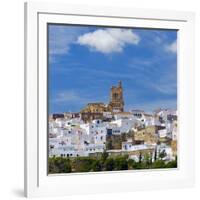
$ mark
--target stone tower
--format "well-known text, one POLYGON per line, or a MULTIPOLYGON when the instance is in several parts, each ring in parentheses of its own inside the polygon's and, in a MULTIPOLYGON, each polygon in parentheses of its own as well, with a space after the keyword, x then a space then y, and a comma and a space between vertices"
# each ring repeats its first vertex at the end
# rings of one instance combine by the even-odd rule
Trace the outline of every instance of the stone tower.
POLYGON ((111 87, 110 96, 110 102, 108 106, 110 111, 115 112, 122 112, 124 111, 124 107, 123 92, 122 83, 123 82, 119 81, 118 86, 113 86, 111 87))

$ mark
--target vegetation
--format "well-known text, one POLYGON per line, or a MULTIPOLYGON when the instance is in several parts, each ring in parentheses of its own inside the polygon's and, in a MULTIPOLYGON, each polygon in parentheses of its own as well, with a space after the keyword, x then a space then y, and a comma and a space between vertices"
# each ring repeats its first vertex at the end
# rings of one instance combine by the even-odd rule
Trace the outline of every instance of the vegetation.
POLYGON ((101 156, 97 158, 93 157, 79 157, 71 158, 59 157, 55 157, 49 158, 49 174, 58 173, 83 172, 89 172, 108 171, 129 170, 151 169, 168 168, 177 168, 177 159, 173 161, 166 162, 161 158, 164 153, 162 152, 161 157, 158 158, 153 162, 152 161, 151 157, 153 156, 148 154, 147 154, 143 156, 141 154, 139 157, 139 162, 137 162, 132 159, 128 158, 128 156, 127 155, 121 156, 111 157, 105 152, 101 154, 101 156))
POLYGON ((71 171, 71 161, 69 159, 61 157, 52 157, 54 158, 49 158, 49 163, 48 161, 49 167, 49 173, 70 173, 71 171))

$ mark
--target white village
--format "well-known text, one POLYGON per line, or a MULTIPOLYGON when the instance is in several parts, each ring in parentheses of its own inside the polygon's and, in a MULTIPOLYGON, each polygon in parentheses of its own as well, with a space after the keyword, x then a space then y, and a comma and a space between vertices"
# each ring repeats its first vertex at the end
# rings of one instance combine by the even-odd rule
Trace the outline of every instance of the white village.
POLYGON ((162 160, 166 162, 175 160, 177 155, 177 111, 172 109, 158 109, 153 112, 149 113, 142 110, 136 110, 124 111, 124 104, 122 83, 120 80, 118 84, 119 85, 111 87, 110 96, 110 102, 107 104, 101 102, 95 103, 89 103, 81 111, 76 113, 72 112, 55 113, 50 115, 48 124, 49 144, 49 157, 64 157, 68 158, 83 157, 90 157, 95 158, 105 152, 112 157, 127 155, 128 158, 138 162, 143 159, 148 154, 152 162, 153 162, 160 156, 162 160))

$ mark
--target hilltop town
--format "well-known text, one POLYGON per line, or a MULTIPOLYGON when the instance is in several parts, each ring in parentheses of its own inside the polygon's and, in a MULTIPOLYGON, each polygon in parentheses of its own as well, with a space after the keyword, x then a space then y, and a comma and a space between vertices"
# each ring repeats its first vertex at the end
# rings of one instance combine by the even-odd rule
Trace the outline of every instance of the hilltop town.
POLYGON ((159 109, 152 113, 147 113, 142 110, 135 110, 125 111, 124 109, 125 101, 124 103, 122 82, 120 80, 117 86, 112 86, 110 90, 110 100, 108 104, 101 102, 93 103, 89 103, 78 113, 67 112, 63 113, 56 113, 49 116, 49 158, 57 157, 70 158, 84 157, 97 158, 106 152, 108 156, 114 158, 118 156, 125 156, 135 162, 140 162, 148 156, 148 157, 152 163, 159 159, 166 163, 175 160, 177 156, 177 111, 170 109, 159 109))

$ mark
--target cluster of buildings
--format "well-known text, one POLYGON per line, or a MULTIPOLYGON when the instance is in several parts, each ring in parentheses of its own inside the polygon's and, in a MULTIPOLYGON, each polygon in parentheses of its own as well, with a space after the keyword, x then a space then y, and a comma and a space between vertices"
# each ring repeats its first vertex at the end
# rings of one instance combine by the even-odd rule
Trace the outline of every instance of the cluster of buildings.
POLYGON ((132 110, 126 113, 124 109, 123 90, 121 80, 118 85, 111 88, 110 97, 110 102, 107 104, 101 103, 90 103, 78 113, 70 113, 72 112, 57 114, 52 114, 49 118, 49 156, 74 157, 96 156, 106 151, 110 156, 123 155, 127 155, 136 161, 147 154, 151 155, 152 160, 154 160, 162 153, 162 159, 167 161, 174 160, 177 154, 177 111, 168 109, 160 109, 151 114, 146 113, 140 110, 132 110))

